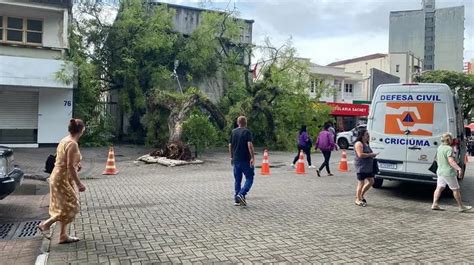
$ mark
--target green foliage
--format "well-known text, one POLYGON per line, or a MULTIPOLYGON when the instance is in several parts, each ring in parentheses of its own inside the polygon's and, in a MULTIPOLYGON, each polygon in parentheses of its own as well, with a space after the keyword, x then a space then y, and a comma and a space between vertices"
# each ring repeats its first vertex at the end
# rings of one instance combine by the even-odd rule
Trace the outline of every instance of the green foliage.
POLYGON ((113 122, 112 124, 113 119, 108 114, 103 114, 100 118, 94 119, 89 120, 85 134, 81 137, 81 143, 83 146, 90 147, 106 146, 111 144, 111 141, 114 137, 113 132, 113 122))
POLYGON ((461 100, 464 117, 468 118, 470 114, 474 116, 474 113, 471 113, 474 106, 474 75, 466 74, 458 72, 442 70, 437 70, 435 71, 428 71, 416 77, 415 80, 422 83, 443 83, 448 85, 453 91, 457 92, 461 100))
MULTIPOLYGON (((246 115, 249 119, 249 127, 254 133, 255 143, 284 149, 293 148, 295 133, 304 122, 310 129, 320 126, 328 117, 329 109, 318 108, 308 96, 307 92, 310 78, 308 62, 296 58, 296 51, 289 42, 279 48, 274 48, 267 40, 263 49, 266 63, 261 70, 264 76, 253 84, 248 76, 250 56, 252 49, 251 45, 240 43, 240 30, 244 25, 229 13, 203 12, 200 25, 189 37, 176 33, 173 28, 174 11, 165 5, 154 5, 138 0, 123 0, 116 20, 112 26, 103 25, 91 11, 92 19, 86 20, 73 38, 78 38, 70 43, 79 63, 79 83, 84 89, 79 89, 77 95, 80 103, 76 109, 80 113, 93 119, 103 111, 99 100, 104 90, 110 90, 118 96, 120 110, 128 115, 130 126, 129 136, 136 141, 154 145, 165 142, 178 124, 185 120, 183 138, 201 149, 227 138, 239 115, 246 115), (202 99, 200 90, 190 87, 206 78, 224 79, 224 96, 219 103, 220 111, 210 106, 209 101, 203 105, 215 118, 216 113, 225 113, 226 129, 219 133, 202 112, 192 114, 189 118, 185 117, 195 102, 202 99), (174 74, 175 60, 179 60, 177 74, 183 86, 184 94, 178 92, 176 78, 174 74)), ((217 123, 222 127, 222 115, 217 123)))
POLYGON ((280 149, 293 149, 295 145, 295 136, 297 131, 304 123, 310 130, 314 130, 320 126, 329 119, 330 108, 315 104, 313 99, 309 98, 308 92, 310 76, 308 62, 295 57, 296 51, 289 42, 279 49, 274 48, 267 42, 266 50, 269 62, 263 68, 263 78, 250 86, 229 90, 221 102, 222 108, 227 109, 227 127, 225 131, 229 132, 235 125, 235 120, 240 114, 249 117, 249 127, 253 133, 255 144, 280 149))
POLYGON ((279 149, 291 150, 295 148, 296 144, 296 136, 299 129, 302 125, 307 125, 309 135, 313 138, 317 136, 320 130, 321 125, 330 119, 331 108, 324 104, 319 104, 315 103, 307 97, 303 97, 299 95, 293 95, 280 102, 275 106, 276 118, 277 136, 277 140, 276 144, 279 149))
MULTIPOLYGON (((69 40, 70 48, 66 58, 73 63, 76 68, 78 74, 77 87, 74 91, 74 99, 73 116, 81 119, 85 122, 87 129, 85 134, 81 140, 82 144, 86 146, 102 146, 110 144, 113 138, 113 119, 106 112, 106 107, 101 100, 104 87, 104 83, 102 79, 102 61, 100 53, 92 53, 89 51, 100 47, 106 33, 106 29, 99 25, 94 17, 91 16, 83 18, 74 17, 74 21, 70 30, 69 40)), ((66 65, 62 70, 56 74, 56 78, 65 82, 72 82, 75 77, 70 75, 70 71, 66 71, 66 65)), ((91 10, 98 11, 96 6, 85 4, 81 4, 78 9, 89 14, 91 10)))
POLYGON ((184 142, 195 146, 200 153, 204 148, 215 146, 218 139, 218 132, 214 125, 209 121, 209 118, 199 113, 193 113, 183 124, 183 134, 184 142))

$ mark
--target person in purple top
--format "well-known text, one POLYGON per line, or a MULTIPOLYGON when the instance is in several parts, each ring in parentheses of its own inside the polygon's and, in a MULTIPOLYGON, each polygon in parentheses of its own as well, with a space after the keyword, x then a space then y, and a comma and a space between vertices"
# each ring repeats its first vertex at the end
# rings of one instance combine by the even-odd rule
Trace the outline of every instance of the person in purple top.
POLYGON ((298 139, 298 146, 297 144, 298 151, 297 155, 295 157, 291 166, 294 167, 297 160, 298 160, 300 151, 303 150, 303 151, 306 155, 309 167, 310 168, 315 168, 315 166, 312 166, 311 159, 311 152, 312 142, 310 137, 308 133, 307 132, 307 126, 303 124, 299 132, 298 139))
POLYGON ((331 152, 336 149, 337 151, 337 146, 334 141, 334 137, 333 133, 330 132, 331 125, 330 123, 326 123, 324 127, 324 130, 320 132, 320 133, 315 144, 315 149, 320 149, 324 157, 324 161, 320 167, 316 172, 317 172, 318 177, 320 177, 320 173, 323 168, 326 167, 326 170, 328 174, 328 176, 332 176, 334 175, 330 172, 329 163, 331 155, 331 152))

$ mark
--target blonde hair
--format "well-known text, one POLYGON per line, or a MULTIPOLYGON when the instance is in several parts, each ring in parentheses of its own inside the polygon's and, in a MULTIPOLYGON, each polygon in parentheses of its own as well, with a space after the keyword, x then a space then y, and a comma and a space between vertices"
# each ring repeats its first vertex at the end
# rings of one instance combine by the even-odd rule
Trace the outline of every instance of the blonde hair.
POLYGON ((244 116, 240 116, 239 118, 238 116, 237 123, 238 125, 242 127, 245 127, 247 124, 247 118, 244 116))
POLYGON ((453 137, 451 133, 444 133, 441 137, 441 142, 444 144, 450 144, 451 141, 452 143, 453 137))

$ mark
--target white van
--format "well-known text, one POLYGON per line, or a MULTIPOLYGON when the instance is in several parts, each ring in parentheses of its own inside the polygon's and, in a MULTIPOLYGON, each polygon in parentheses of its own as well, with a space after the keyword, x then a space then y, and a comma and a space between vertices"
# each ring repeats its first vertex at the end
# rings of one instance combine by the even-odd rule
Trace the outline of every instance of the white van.
POLYGON ((376 174, 374 188, 382 187, 383 179, 432 183, 436 181, 437 176, 428 170, 433 161, 443 133, 450 132, 455 139, 457 152, 456 157, 459 164, 465 170, 466 139, 464 130, 462 113, 458 98, 446 84, 422 83, 418 84, 384 84, 377 87, 370 108, 367 127, 370 135, 370 145, 375 153, 380 153, 377 157, 380 174, 376 174))

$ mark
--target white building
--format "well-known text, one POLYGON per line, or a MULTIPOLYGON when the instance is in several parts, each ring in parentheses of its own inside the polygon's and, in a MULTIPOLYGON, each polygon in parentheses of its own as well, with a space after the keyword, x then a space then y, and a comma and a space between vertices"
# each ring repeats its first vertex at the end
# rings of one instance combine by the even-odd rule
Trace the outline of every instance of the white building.
POLYGON ((310 82, 309 95, 313 98, 319 98, 319 101, 330 102, 351 103, 355 100, 367 100, 368 95, 367 92, 363 86, 364 79, 362 73, 352 73, 347 71, 343 68, 339 67, 323 66, 311 63, 310 66, 310 73, 312 78, 310 82))
POLYGON ((67 125, 72 115, 73 95, 73 82, 63 83, 55 75, 61 70, 74 81, 73 65, 64 60, 65 52, 68 48, 68 28, 71 12, 72 1, 56 0, 24 0, 20 1, 0 0, 0 124, 0 145, 28 147, 36 147, 41 144, 54 144, 67 134, 67 125))
MULTIPOLYGON (((420 72, 423 66, 423 60, 417 57, 411 52, 396 52, 388 54, 379 53, 331 63, 328 66, 344 68, 346 72, 361 73, 364 81, 363 90, 367 92, 369 96, 373 94, 375 88, 373 84, 371 73, 371 69, 377 69, 400 79, 396 82, 405 83, 411 83, 414 81, 414 77, 420 72)), ((388 82, 394 82, 390 78, 388 82)), ((367 99, 370 100, 370 96, 367 99)))

